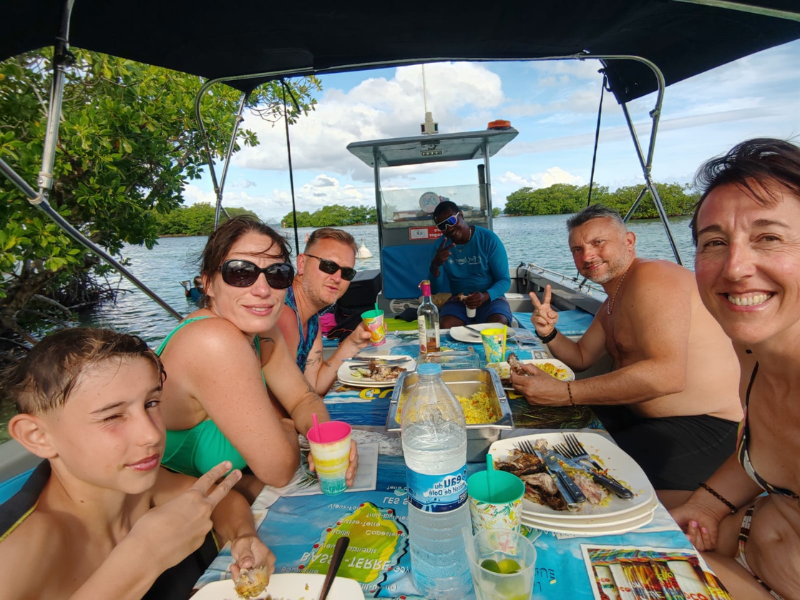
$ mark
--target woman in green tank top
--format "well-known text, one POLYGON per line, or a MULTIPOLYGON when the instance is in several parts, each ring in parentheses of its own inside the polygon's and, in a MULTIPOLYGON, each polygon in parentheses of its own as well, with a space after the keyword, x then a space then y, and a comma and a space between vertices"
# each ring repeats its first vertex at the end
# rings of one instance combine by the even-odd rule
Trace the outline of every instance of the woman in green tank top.
MULTIPOLYGON (((205 465, 230 460, 235 468, 249 467, 255 477, 245 476, 238 487, 252 500, 264 484, 284 486, 293 478, 299 464, 298 433, 305 435, 312 425, 312 413, 322 422, 330 418, 321 399, 303 377, 277 326, 286 291, 293 278, 289 247, 283 238, 268 226, 248 217, 235 217, 210 236, 202 257, 201 273, 205 294, 200 303, 201 308, 190 315, 166 338, 157 351, 163 360, 168 377, 164 387, 162 408, 167 429, 167 443, 163 463, 174 470, 189 474, 202 472, 205 465), (270 401, 267 386, 289 417, 282 417, 270 401)), ((357 454, 354 444, 347 479, 351 485, 357 466, 357 454)))

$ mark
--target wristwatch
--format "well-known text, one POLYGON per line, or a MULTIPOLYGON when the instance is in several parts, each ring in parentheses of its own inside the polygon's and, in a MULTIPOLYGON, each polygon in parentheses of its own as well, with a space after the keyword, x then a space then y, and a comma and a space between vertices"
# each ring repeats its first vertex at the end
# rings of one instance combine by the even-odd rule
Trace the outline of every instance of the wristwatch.
POLYGON ((544 336, 540 335, 534 327, 534 333, 539 340, 544 344, 548 344, 555 338, 558 332, 555 326, 552 331, 548 335, 544 336))

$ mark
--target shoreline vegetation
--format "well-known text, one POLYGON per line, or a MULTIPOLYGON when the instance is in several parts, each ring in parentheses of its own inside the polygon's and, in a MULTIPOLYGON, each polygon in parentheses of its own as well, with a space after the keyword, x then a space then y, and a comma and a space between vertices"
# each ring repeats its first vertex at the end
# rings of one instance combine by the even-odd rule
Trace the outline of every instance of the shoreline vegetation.
MULTIPOLYGON (((589 198, 589 185, 579 186, 569 184, 555 184, 547 188, 534 189, 529 187, 522 188, 506 197, 505 216, 533 216, 577 213, 587 205, 589 198)), ((692 213, 700 195, 688 185, 656 183, 656 188, 668 217, 684 216, 692 213)), ((591 204, 601 203, 617 211, 624 216, 633 204, 644 186, 640 185, 621 187, 609 193, 608 187, 595 184, 592 187, 591 204)), ((651 193, 647 191, 631 219, 648 219, 659 218, 651 193)))

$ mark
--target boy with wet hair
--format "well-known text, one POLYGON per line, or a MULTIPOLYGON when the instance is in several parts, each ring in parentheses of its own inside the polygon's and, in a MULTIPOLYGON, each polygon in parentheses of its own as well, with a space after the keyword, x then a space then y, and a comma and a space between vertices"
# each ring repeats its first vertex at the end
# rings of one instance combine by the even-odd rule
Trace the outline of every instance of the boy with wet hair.
POLYGON ((218 552, 217 542, 231 541, 235 576, 240 568, 274 568, 274 556, 257 536, 248 504, 232 488, 242 475, 236 470, 215 485, 231 467, 225 461, 198 479, 167 471, 160 466, 164 448, 165 430, 159 407, 162 384, 166 376, 159 359, 140 338, 103 329, 76 328, 52 334, 35 346, 24 360, 7 373, 3 387, 20 412, 9 423, 10 434, 27 450, 44 459, 20 491, 0 507, 0 573, 4 596, 16 598, 189 598, 193 585, 218 552))

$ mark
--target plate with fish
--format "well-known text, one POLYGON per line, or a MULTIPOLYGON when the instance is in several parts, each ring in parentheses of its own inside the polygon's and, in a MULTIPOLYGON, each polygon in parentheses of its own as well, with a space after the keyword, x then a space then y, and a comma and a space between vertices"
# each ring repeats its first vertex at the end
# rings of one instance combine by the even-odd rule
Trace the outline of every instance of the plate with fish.
MULTIPOLYGON (((285 573, 273 574, 269 579, 269 583, 266 590, 255 596, 250 596, 251 600, 264 600, 268 599, 277 600, 316 600, 319 596, 325 578, 324 574, 285 573)), ((236 600, 243 597, 236 594, 233 580, 229 579, 210 583, 201 588, 192 598, 192 600, 236 600)), ((328 600, 365 600, 360 584, 352 579, 337 576, 334 580, 328 596, 328 600)))
POLYGON ((401 373, 408 371, 413 371, 416 367, 416 359, 406 355, 392 356, 384 358, 374 358, 366 359, 362 362, 354 361, 348 361, 343 363, 338 370, 337 377, 339 382, 354 387, 376 388, 393 387, 401 373))
POLYGON ((572 502, 566 496, 558 479, 542 458, 548 449, 557 452, 556 445, 566 443, 562 432, 543 433, 504 439, 494 442, 489 449, 496 468, 516 474, 525 484, 525 494, 521 513, 540 520, 585 520, 589 517, 613 517, 636 511, 644 512, 655 496, 654 489, 639 465, 610 439, 596 433, 577 431, 569 433, 577 438, 591 456, 603 469, 601 473, 609 476, 633 492, 633 497, 629 499, 620 498, 598 483, 583 470, 576 469, 559 459, 560 466, 586 497, 586 501, 572 502), (520 449, 521 442, 526 442, 535 448, 537 454, 530 454, 520 449))
POLYGON ((515 353, 509 353, 507 361, 492 363, 488 363, 485 367, 495 370, 500 378, 504 390, 515 390, 511 384, 511 374, 512 372, 522 375, 529 375, 519 366, 526 364, 533 364, 548 374, 562 381, 574 381, 575 375, 571 368, 561 361, 553 358, 541 359, 518 359, 515 353))

